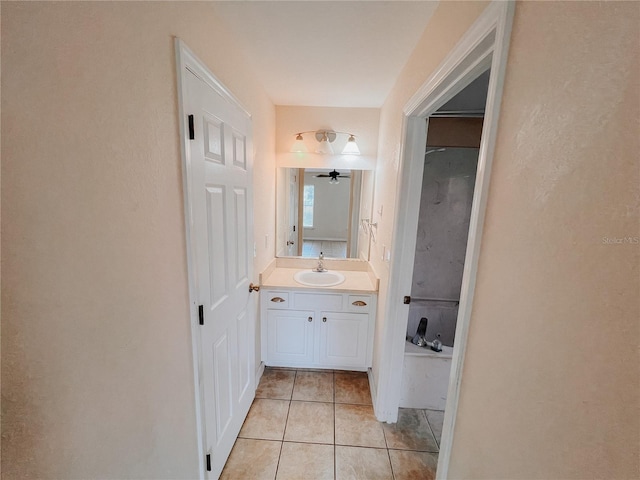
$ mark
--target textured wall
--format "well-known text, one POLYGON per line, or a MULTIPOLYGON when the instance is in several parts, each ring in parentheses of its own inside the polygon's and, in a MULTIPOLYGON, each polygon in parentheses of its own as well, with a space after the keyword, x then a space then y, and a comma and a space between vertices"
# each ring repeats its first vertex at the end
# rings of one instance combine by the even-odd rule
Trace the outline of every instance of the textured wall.
MULTIPOLYGON (((196 478, 197 459, 191 351, 173 35, 180 36, 253 113, 255 160, 255 237, 274 236, 275 196, 275 110, 207 3, 99 2, 39 3, 2 4, 2 274, 2 478, 196 478)), ((267 247, 259 241, 255 269, 260 270, 273 256, 273 241, 267 247)))
POLYGON ((623 479, 640 477, 639 369, 640 267, 640 156, 640 4, 608 2, 522 2, 516 8, 491 184, 463 377, 450 474, 451 478, 594 478, 623 479), (631 238, 631 243, 612 243, 604 238, 631 238))

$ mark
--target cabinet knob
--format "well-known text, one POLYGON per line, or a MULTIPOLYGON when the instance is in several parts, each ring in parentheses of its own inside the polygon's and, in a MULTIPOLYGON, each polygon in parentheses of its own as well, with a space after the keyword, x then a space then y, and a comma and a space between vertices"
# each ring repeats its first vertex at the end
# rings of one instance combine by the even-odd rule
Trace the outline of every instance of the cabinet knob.
POLYGON ((312 320, 313 320, 311 316, 308 317, 308 322, 312 322, 312 320))
POLYGON ((281 297, 273 297, 270 302, 281 303, 286 301, 281 297))
POLYGON ((327 318, 325 317, 324 316, 322 320, 325 324, 327 322, 327 318))
POLYGON ((357 306, 365 306, 367 305, 366 302, 359 300, 352 302, 352 305, 357 306))

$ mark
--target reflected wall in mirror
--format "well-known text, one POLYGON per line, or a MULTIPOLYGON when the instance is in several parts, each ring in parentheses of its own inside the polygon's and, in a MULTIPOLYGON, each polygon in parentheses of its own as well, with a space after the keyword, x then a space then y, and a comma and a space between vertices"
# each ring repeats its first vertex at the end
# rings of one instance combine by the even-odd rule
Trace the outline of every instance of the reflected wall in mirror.
POLYGON ((341 169, 312 169, 278 168, 277 181, 277 224, 276 255, 280 257, 289 256, 318 257, 321 251, 326 258, 347 258, 369 260, 370 235, 368 223, 371 217, 374 180, 374 171, 341 169))

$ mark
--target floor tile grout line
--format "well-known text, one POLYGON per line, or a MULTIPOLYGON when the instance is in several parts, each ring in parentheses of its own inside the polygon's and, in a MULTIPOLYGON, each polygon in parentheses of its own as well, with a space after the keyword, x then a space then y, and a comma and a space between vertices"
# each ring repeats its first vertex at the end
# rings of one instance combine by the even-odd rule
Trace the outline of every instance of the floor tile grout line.
POLYGON ((334 442, 333 446, 334 456, 334 470, 333 474, 334 480, 337 478, 337 458, 336 435, 336 401, 335 403, 336 397, 336 386, 335 381, 336 377, 335 370, 332 375, 333 404, 334 416, 334 442))
POLYGON ((284 443, 298 444, 311 445, 317 445, 330 446, 335 444, 329 443, 324 443, 316 441, 310 441, 290 440, 284 440, 284 443))
POLYGON ((392 478, 395 480, 395 474, 392 461, 391 462, 390 451, 388 448, 386 449, 389 461, 389 463, 392 475, 392 478))
MULTIPOLYGON (((291 407, 293 392, 293 388, 292 386, 291 394, 289 400, 289 404, 287 412, 287 414, 285 422, 285 427, 283 432, 282 441, 284 441, 285 436, 291 407)), ((297 376, 297 370, 294 376, 294 386, 295 384, 295 379, 297 376)))
POLYGON ((437 439, 434 432, 428 417, 426 413, 426 409, 421 409, 422 413, 426 421, 430 431, 437 446, 439 453, 440 448, 440 444, 437 439))
POLYGON ((394 448, 390 448, 387 450, 396 451, 406 452, 419 453, 437 454, 440 452, 434 451, 424 450, 408 449, 394 448))
POLYGON ((389 446, 387 441, 385 429, 383 424, 380 425, 380 426, 382 430, 386 449, 389 461, 390 469, 391 469, 392 477, 395 480, 395 473, 393 468, 393 464, 391 460, 389 446))
MULTIPOLYGON (((434 435, 434 437, 438 446, 439 451, 440 449, 441 437, 439 441, 435 436, 435 432, 427 414, 425 413, 428 411, 437 412, 441 412, 444 418, 445 411, 443 410, 424 409, 425 415, 427 417, 427 421, 432 430, 432 432, 434 435)), ((442 426, 443 422, 440 422, 440 431, 442 431, 442 426)))
POLYGON ((431 432, 431 436, 433 437, 433 440, 438 448, 438 453, 440 453, 440 443, 437 438, 432 426, 428 416, 427 415, 427 410, 423 408, 424 409, 421 409, 422 414, 429 427, 429 431, 431 432))
POLYGON ((277 474, 279 469, 279 466, 282 455, 283 446, 284 442, 282 440, 280 443, 280 448, 277 465, 276 464, 276 469, 274 477, 274 480, 277 478, 277 474))

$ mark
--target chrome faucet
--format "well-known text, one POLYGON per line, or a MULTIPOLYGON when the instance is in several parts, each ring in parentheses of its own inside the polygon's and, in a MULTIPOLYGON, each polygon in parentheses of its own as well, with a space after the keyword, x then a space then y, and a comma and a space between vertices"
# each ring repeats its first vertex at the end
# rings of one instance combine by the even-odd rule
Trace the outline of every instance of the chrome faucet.
POLYGON ((313 271, 319 272, 323 272, 327 271, 324 267, 323 261, 324 259, 323 251, 322 253, 321 251, 318 260, 318 264, 315 270, 313 271))

